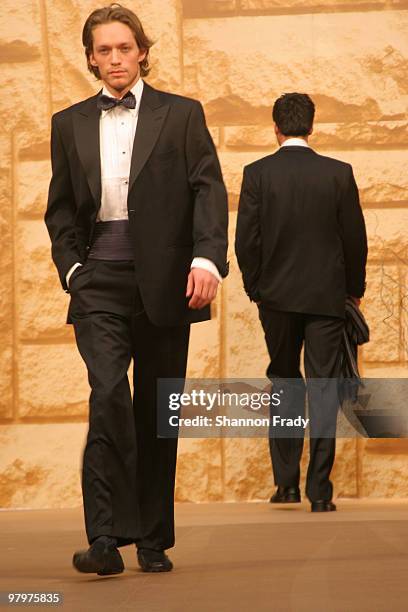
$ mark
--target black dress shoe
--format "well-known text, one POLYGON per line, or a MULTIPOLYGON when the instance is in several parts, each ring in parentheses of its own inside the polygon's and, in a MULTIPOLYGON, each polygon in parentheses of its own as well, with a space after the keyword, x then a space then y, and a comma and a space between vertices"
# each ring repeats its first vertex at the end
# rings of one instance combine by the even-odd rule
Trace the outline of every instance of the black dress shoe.
POLYGON ((96 573, 99 575, 109 575, 122 573, 124 569, 123 560, 116 546, 116 540, 106 536, 99 536, 92 544, 88 550, 84 551, 78 551, 74 553, 72 562, 74 567, 80 572, 85 573, 96 573))
POLYGON ((138 562, 143 572, 167 572, 172 570, 173 564, 164 552, 165 551, 159 551, 148 549, 140 548, 142 549, 138 549, 137 554, 138 562))
POLYGON ((270 503, 300 503, 301 499, 299 487, 285 487, 279 486, 274 494, 270 499, 270 503))
POLYGON ((336 506, 332 501, 326 500, 317 500, 319 501, 311 502, 311 512, 327 512, 336 511, 336 506))

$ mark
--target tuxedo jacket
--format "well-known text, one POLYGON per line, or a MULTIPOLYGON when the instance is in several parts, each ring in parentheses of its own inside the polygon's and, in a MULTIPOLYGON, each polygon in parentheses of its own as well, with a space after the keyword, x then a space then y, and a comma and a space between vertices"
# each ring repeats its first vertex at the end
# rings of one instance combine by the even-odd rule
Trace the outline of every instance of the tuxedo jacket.
POLYGON ((309 147, 297 146, 284 146, 276 152, 245 167, 239 204, 235 245, 238 262, 242 272, 245 289, 251 300, 264 303, 276 310, 344 317, 346 296, 362 297, 365 290, 365 272, 367 253, 367 240, 364 220, 352 168, 349 164, 318 154, 309 147))
MULTIPOLYGON (((153 323, 160 326, 186 324, 211 318, 209 305, 200 310, 189 309, 185 295, 188 275, 193 257, 209 258, 217 267, 221 275, 226 277, 227 225, 228 221, 227 196, 216 151, 206 125, 202 106, 198 101, 156 90, 145 83, 143 91, 132 153, 128 195, 128 213, 135 260, 135 276, 147 315, 153 323)), ((51 131, 51 154, 52 172, 45 220, 51 239, 53 260, 57 268, 62 286, 69 293, 65 278, 73 263, 85 263, 91 245, 98 211, 101 204, 101 179, 99 137, 100 112, 95 95, 53 115, 51 131)))

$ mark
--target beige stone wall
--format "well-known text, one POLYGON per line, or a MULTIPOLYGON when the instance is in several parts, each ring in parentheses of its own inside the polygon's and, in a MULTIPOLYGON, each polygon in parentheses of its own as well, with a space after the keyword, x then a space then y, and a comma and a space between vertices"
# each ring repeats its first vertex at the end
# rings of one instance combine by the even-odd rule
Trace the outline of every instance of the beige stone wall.
MULTIPOLYGON (((313 146, 321 152, 353 163, 369 232, 370 252, 367 296, 363 306, 372 330, 372 341, 364 350, 362 364, 366 376, 407 376, 408 240, 408 112, 408 0, 147 0, 143 2, 127 1, 127 5, 138 12, 149 34, 157 41, 152 51, 153 67, 149 81, 155 86, 201 99, 220 157, 230 197, 231 245, 233 240, 237 202, 243 165, 276 149, 269 112, 274 99, 284 91, 308 91, 318 106, 313 146)), ((1 239, 0 266, 0 507, 62 507, 80 504, 80 461, 86 429, 88 389, 85 370, 76 351, 72 329, 64 324, 68 296, 61 290, 50 257, 50 243, 42 220, 50 175, 49 152, 50 114, 95 92, 99 86, 86 71, 80 36, 82 24, 88 13, 101 3, 89 0, 3 0, 0 27, 0 56, 2 79, 0 149, 0 217, 1 239)), ((176 498, 193 501, 267 499, 273 487, 266 440, 181 440, 176 498)), ((194 326, 189 361, 189 376, 263 376, 268 361, 255 308, 245 299, 231 246, 231 273, 217 299, 214 320, 194 326)), ((345 439, 339 441, 334 476, 338 496, 408 496, 408 441, 345 439)))

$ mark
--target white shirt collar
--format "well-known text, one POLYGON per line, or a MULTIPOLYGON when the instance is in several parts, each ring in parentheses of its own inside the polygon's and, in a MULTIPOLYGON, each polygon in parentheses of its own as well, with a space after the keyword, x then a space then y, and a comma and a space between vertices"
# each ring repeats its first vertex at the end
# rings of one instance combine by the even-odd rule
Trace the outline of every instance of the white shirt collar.
MULTIPOLYGON (((135 84, 130 90, 135 96, 136 100, 136 107, 133 109, 125 109, 130 112, 132 115, 137 116, 139 111, 142 95, 144 86, 144 82, 140 77, 135 84)), ((112 97, 112 95, 106 87, 104 86, 101 93, 110 97, 112 97)), ((110 109, 106 111, 102 111, 101 116, 102 118, 113 109, 110 109)), ((118 108, 124 108, 122 106, 118 108)), ((112 107, 117 108, 119 107, 112 107)))
POLYGON ((288 146, 301 146, 308 147, 310 148, 309 144, 302 138, 290 137, 281 144, 281 147, 288 146))

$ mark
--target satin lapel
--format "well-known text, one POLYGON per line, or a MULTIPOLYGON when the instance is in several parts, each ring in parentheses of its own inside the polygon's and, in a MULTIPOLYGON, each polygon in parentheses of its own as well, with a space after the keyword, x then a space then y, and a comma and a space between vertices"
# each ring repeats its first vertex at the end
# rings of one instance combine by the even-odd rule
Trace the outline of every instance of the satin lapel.
POLYGON ((163 125, 169 109, 169 105, 162 102, 157 91, 145 83, 143 91, 138 120, 133 146, 129 182, 129 192, 151 153, 156 143, 163 125))
POLYGON ((75 142, 80 161, 84 169, 93 198, 94 198, 96 207, 99 208, 101 199, 101 179, 100 156, 100 146, 99 127, 100 111, 97 107, 96 102, 96 95, 85 102, 74 114, 73 119, 74 134, 75 142))

